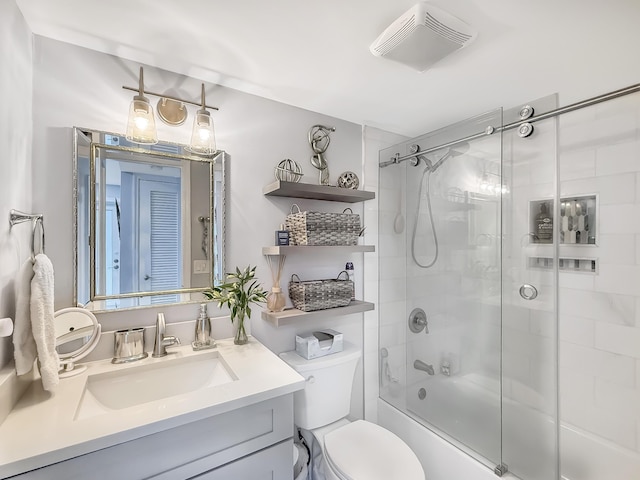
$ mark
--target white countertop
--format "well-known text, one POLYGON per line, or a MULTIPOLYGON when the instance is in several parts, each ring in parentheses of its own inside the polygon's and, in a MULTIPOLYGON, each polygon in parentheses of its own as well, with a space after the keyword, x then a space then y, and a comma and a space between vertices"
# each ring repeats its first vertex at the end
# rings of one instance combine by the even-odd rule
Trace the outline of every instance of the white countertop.
POLYGON ((109 411, 89 418, 74 419, 89 375, 140 366, 173 358, 207 354, 212 350, 193 352, 191 346, 172 347, 167 349, 169 355, 160 359, 149 358, 127 364, 112 365, 110 359, 87 363, 88 369, 77 376, 61 379, 57 391, 53 395, 44 391, 39 378, 35 380, 0 426, 0 479, 161 431, 293 392, 304 388, 304 379, 258 341, 251 337, 248 345, 235 346, 232 339, 218 340, 216 349, 238 379, 232 382, 123 409, 109 411))

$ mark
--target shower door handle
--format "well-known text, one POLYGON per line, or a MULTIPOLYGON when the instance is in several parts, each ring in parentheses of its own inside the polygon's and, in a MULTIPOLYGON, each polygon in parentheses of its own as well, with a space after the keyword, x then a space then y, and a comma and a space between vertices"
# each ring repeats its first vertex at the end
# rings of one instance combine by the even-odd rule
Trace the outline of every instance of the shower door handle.
POLYGON ((524 284, 519 288, 519 293, 522 298, 526 300, 533 300, 538 296, 538 292, 536 288, 532 285, 528 284, 524 284))

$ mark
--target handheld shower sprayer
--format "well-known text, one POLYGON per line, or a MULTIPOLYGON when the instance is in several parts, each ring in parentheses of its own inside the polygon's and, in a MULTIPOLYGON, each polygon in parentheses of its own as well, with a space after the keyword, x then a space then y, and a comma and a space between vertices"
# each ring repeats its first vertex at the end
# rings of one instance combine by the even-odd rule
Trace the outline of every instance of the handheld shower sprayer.
MULTIPOLYGON (((425 155, 417 155, 415 165, 419 164, 421 159, 426 166, 423 172, 418 193, 418 206, 415 218, 414 227, 411 243, 411 253, 414 261, 419 268, 431 268, 437 261, 439 254, 439 244, 431 207, 430 186, 430 177, 448 158, 458 156, 466 153, 469 149, 469 143, 462 142, 446 149, 444 154, 434 163, 425 155), (432 260, 428 263, 421 263, 417 257, 415 249, 416 241, 416 236, 420 214, 420 207, 423 187, 426 183, 426 192, 427 206, 428 210, 435 251, 432 260), (425 176, 427 177, 425 183, 425 176)), ((417 145, 411 145, 410 148, 414 153, 418 153, 421 148, 417 145)))
POLYGON ((416 158, 423 160, 428 168, 432 173, 436 171, 448 158, 462 155, 469 150, 469 143, 464 142, 451 147, 447 148, 442 156, 433 164, 425 155, 421 155, 416 158))

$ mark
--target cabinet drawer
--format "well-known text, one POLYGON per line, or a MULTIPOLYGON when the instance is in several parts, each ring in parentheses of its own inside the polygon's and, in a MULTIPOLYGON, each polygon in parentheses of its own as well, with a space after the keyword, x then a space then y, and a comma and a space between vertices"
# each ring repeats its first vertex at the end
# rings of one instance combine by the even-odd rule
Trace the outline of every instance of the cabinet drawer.
POLYGON ((291 480, 293 476, 292 454, 293 448, 293 440, 289 440, 260 451, 215 469, 192 478, 191 480, 227 480, 231 479, 236 480, 291 480))
POLYGON ((13 477, 17 479, 48 480, 52 478, 106 480, 120 478, 130 480, 153 477, 159 479, 185 479, 207 471, 292 437, 293 428, 293 395, 289 394, 269 400, 120 444, 13 477))

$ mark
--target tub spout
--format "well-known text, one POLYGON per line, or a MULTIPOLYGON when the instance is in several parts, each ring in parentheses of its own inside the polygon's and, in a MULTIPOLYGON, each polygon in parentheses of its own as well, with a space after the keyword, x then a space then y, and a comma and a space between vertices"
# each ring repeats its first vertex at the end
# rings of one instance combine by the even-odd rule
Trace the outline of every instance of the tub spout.
POLYGON ((432 365, 426 363, 420 360, 415 360, 413 365, 415 369, 420 370, 425 372, 429 375, 431 376, 435 375, 435 371, 432 365))

